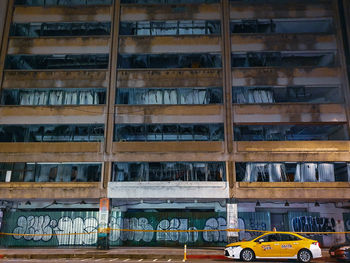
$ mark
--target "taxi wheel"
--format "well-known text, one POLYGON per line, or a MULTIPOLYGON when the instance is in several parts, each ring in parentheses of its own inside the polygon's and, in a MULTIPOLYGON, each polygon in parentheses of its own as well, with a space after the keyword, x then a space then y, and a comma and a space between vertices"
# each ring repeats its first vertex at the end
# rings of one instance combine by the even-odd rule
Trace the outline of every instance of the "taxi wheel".
POLYGON ((298 252, 298 261, 300 262, 307 263, 311 261, 312 257, 312 255, 310 251, 306 249, 303 249, 298 252))
POLYGON ((246 249, 242 250, 242 251, 240 255, 241 260, 247 262, 253 261, 255 259, 255 255, 253 251, 250 249, 246 249))

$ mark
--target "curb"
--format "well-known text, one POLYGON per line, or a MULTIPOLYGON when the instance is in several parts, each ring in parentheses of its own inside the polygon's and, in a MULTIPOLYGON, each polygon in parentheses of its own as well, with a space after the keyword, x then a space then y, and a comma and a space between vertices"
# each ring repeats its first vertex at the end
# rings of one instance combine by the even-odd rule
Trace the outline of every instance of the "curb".
POLYGON ((187 255, 187 259, 205 259, 222 260, 230 260, 227 258, 223 255, 187 255))
POLYGON ((170 257, 174 259, 183 259, 183 255, 170 255, 148 254, 144 255, 146 254, 141 255, 137 254, 28 254, 3 254, 5 255, 0 255, 0 258, 15 259, 55 259, 61 258, 72 259, 72 258, 79 259, 86 259, 90 258, 99 259, 125 258, 136 259, 151 259, 149 258, 156 259, 167 259, 170 257))

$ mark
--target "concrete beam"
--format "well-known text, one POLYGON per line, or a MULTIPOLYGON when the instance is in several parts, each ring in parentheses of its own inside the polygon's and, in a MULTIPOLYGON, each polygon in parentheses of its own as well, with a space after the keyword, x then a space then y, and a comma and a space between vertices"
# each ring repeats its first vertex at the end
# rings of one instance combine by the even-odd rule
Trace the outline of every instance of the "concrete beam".
POLYGON ((45 89, 54 88, 107 88, 107 70, 62 70, 30 71, 10 70, 5 72, 4 76, 3 89, 36 88, 41 88, 45 89))
POLYGON ((256 3, 256 4, 240 2, 231 2, 230 15, 231 19, 256 19, 260 18, 264 19, 281 18, 312 18, 331 17, 333 13, 331 1, 320 1, 317 3, 294 3, 290 2, 288 3, 284 2, 271 4, 271 3, 262 4, 256 3))
POLYGON ((148 69, 122 70, 118 70, 117 83, 118 88, 124 88, 165 87, 222 87, 222 69, 203 69, 195 68, 193 69, 161 69, 163 70, 155 69, 152 70, 148 69))
POLYGON ((89 153, 96 153, 101 152, 101 143, 97 142, 11 142, 9 143, 0 143, 0 153, 34 153, 32 154, 39 153, 82 153, 80 152, 89 153))
POLYGON ((279 152, 283 153, 288 152, 350 152, 350 141, 241 141, 239 142, 235 142, 237 145, 237 152, 279 152))
POLYGON ((0 106, 0 124, 65 124, 69 124, 74 123, 74 124, 97 123, 104 123, 104 115, 106 110, 105 106, 96 105, 84 106, 75 106, 63 105, 61 106, 0 106))
POLYGON ((101 54, 105 54, 109 53, 109 48, 110 42, 109 37, 72 37, 40 38, 16 38, 18 37, 9 39, 8 54, 71 54, 83 54, 88 53, 101 54))
POLYGON ((148 4, 146 5, 121 5, 121 21, 139 21, 162 20, 220 20, 220 4, 184 4, 170 5, 148 4))
POLYGON ((195 53, 197 52, 201 53, 210 52, 220 52, 221 48, 221 38, 217 36, 205 35, 196 36, 196 35, 190 36, 154 36, 150 37, 134 36, 120 36, 119 43, 119 53, 123 54, 144 53, 150 54, 165 53, 195 53))
POLYGON ((39 199, 75 199, 100 198, 104 191, 98 188, 99 183, 40 183, 34 182, 32 183, 0 183, 0 194, 3 199, 28 199, 32 200, 39 199))
POLYGON ((104 6, 97 7, 95 6, 63 7, 53 6, 49 7, 45 6, 16 6, 14 12, 13 18, 13 22, 18 23, 43 22, 105 22, 111 20, 111 16, 110 7, 104 6))
MULTIPOLYGON (((350 192, 349 183, 319 183, 290 183, 290 186, 284 185, 284 187, 280 187, 282 183, 277 183, 273 186, 274 183, 267 183, 268 185, 263 185, 263 183, 252 183, 257 185, 252 185, 248 187, 245 185, 239 186, 243 183, 236 183, 236 188, 232 189, 230 193, 230 198, 242 199, 249 200, 260 200, 264 199, 275 200, 285 200, 292 201, 311 200, 326 201, 328 202, 334 200, 348 200, 350 197, 350 192)), ((287 182, 282 184, 288 184, 287 182)))
POLYGON ((296 51, 337 50, 337 45, 335 35, 313 34, 283 34, 283 38, 280 34, 235 34, 231 36, 231 48, 232 52, 267 51, 296 51))
POLYGON ((201 106, 195 105, 171 105, 173 106, 165 105, 150 105, 142 106, 124 105, 126 106, 117 105, 115 112, 115 123, 219 123, 224 122, 224 114, 222 105, 205 105, 201 106))
POLYGON ((129 199, 137 198, 146 199, 193 199, 191 198, 200 199, 213 199, 222 198, 227 199, 229 196, 229 188, 227 182, 191 182, 173 181, 169 182, 108 182, 108 198, 129 199))
POLYGON ((333 123, 341 122, 345 123, 347 121, 345 107, 344 105, 336 104, 296 104, 279 104, 241 105, 237 104, 233 106, 234 121, 238 124, 245 124, 252 123, 250 124, 263 123, 286 123, 290 124, 295 123, 311 123, 309 122, 320 123, 324 122, 333 123))
POLYGON ((232 85, 235 86, 272 85, 279 85, 283 86, 288 85, 341 85, 342 81, 341 76, 341 72, 340 68, 327 68, 321 67, 319 68, 313 67, 286 68, 271 67, 267 68, 232 68, 232 85))
POLYGON ((204 141, 188 141, 184 142, 117 142, 113 143, 113 153, 124 152, 224 152, 224 142, 204 141))

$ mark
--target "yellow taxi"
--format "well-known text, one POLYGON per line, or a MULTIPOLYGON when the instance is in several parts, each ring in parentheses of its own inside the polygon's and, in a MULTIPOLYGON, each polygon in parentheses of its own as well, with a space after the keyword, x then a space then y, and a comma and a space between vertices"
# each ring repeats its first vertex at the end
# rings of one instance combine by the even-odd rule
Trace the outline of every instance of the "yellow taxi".
POLYGON ((225 249, 225 256, 232 259, 240 259, 247 262, 257 259, 269 258, 270 259, 296 259, 301 262, 310 262, 311 259, 322 257, 318 241, 309 239, 291 232, 267 232, 249 241, 245 241, 228 244, 225 249))

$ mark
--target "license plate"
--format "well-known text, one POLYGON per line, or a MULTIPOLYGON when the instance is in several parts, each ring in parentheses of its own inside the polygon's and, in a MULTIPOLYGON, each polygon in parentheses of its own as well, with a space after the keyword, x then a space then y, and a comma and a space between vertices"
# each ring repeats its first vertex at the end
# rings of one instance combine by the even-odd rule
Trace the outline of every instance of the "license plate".
POLYGON ((333 256, 335 255, 335 252, 333 252, 329 253, 333 256))

